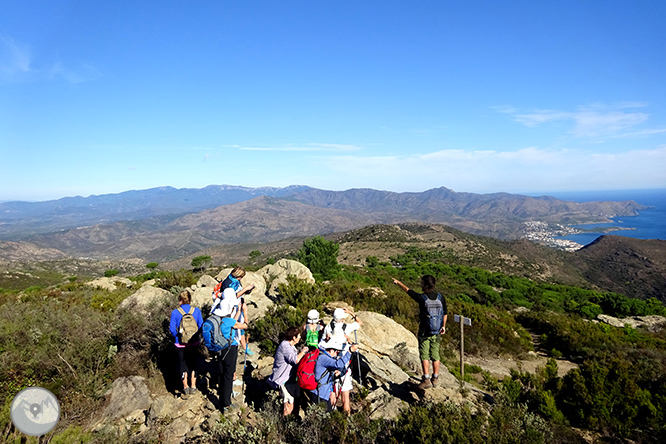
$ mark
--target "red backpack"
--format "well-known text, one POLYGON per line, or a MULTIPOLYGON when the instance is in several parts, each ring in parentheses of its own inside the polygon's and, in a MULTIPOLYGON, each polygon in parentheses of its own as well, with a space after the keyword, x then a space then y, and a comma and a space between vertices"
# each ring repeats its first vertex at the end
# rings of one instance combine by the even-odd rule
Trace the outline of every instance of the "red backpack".
POLYGON ((318 387, 318 382, 315 377, 315 367, 320 352, 321 351, 317 348, 304 355, 302 359, 299 362, 297 368, 297 377, 299 386, 304 389, 309 390, 316 390, 318 387))

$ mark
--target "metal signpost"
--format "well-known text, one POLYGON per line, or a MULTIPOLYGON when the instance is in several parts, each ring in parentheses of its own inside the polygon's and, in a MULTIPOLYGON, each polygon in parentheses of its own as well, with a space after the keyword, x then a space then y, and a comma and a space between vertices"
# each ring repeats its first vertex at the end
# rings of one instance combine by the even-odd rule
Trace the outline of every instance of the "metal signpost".
POLYGON ((454 315, 454 321, 460 323, 460 368, 461 380, 464 379, 464 325, 471 326, 471 319, 465 317, 461 315, 454 315))

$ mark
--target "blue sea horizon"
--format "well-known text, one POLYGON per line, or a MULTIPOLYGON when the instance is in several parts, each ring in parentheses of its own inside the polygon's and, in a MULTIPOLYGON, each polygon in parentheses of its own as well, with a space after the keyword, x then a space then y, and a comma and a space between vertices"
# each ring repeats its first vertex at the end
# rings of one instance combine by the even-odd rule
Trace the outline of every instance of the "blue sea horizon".
POLYGON ((621 201, 632 200, 642 205, 649 206, 649 209, 640 211, 638 216, 625 216, 612 219, 613 223, 577 225, 572 226, 586 230, 611 227, 625 228, 622 230, 607 232, 589 232, 559 237, 557 239, 567 239, 587 246, 600 236, 610 234, 639 239, 666 239, 666 188, 661 189, 585 191, 575 192, 571 191, 565 192, 542 193, 538 196, 551 196, 561 200, 577 202, 602 201, 621 201), (627 231, 626 228, 634 228, 627 231))

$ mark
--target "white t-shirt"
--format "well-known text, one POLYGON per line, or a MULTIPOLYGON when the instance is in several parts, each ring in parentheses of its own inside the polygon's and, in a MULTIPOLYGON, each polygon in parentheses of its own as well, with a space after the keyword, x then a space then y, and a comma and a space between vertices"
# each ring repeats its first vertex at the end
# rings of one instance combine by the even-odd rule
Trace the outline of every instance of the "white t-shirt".
POLYGON ((345 335, 351 337, 351 333, 352 333, 360 328, 359 322, 347 323, 343 331, 343 326, 344 322, 340 322, 335 324, 335 329, 331 329, 331 325, 329 322, 325 327, 322 339, 323 340, 330 336, 333 339, 345 343, 348 341, 345 335))
POLYGON ((235 314, 234 308, 240 304, 240 298, 236 298, 236 292, 231 288, 227 288, 222 292, 222 297, 216 300, 215 301, 211 310, 211 313, 221 316, 227 316, 235 314))

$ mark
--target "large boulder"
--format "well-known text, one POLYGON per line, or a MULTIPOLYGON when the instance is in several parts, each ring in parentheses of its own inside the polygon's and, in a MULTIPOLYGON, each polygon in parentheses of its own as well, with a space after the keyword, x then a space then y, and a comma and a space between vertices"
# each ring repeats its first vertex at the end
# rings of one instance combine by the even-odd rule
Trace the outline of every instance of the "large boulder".
POLYGON ((218 281, 210 275, 205 275, 204 273, 199 279, 196 284, 196 288, 200 288, 205 287, 209 288, 212 291, 213 288, 217 285, 218 281))
POLYGON ((177 298, 168 291, 155 287, 143 285, 138 291, 127 298, 119 304, 119 308, 132 308, 140 312, 147 312, 151 306, 165 302, 173 302, 175 306, 177 298))
POLYGON ((115 291, 118 287, 118 285, 122 285, 126 287, 130 287, 134 284, 130 279, 122 277, 101 277, 86 283, 86 285, 91 286, 95 288, 99 288, 110 291, 115 291))
POLYGON ((113 383, 111 389, 106 393, 110 402, 104 410, 102 416, 105 421, 112 421, 127 417, 137 411, 141 411, 146 409, 151 405, 152 399, 150 391, 145 382, 145 378, 138 376, 117 378, 113 383))
POLYGON ((381 314, 373 312, 362 311, 355 313, 363 324, 358 332, 358 339, 361 353, 374 355, 378 357, 385 357, 402 369, 415 373, 422 371, 418 351, 418 342, 415 335, 397 322, 381 314))
POLYGON ((269 283, 268 296, 274 298, 278 296, 277 289, 280 283, 287 284, 287 276, 293 276, 300 280, 304 280, 310 283, 314 284, 315 280, 310 270, 304 265, 297 261, 286 259, 281 259, 274 264, 266 266, 257 271, 257 274, 261 276, 269 283))

